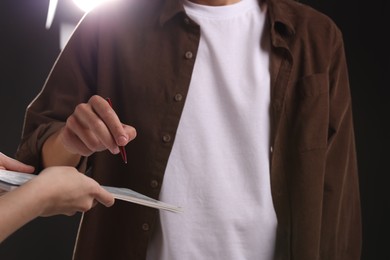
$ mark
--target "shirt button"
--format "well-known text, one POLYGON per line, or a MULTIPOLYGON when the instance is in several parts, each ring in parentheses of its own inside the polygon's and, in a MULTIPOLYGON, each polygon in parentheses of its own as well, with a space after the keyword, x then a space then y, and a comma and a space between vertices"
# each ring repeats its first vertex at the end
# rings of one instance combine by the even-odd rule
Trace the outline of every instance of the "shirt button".
POLYGON ((190 19, 187 17, 184 18, 184 23, 188 25, 189 23, 190 25, 190 19))
POLYGON ((174 100, 178 102, 182 100, 183 98, 183 96, 182 95, 178 93, 178 94, 175 95, 174 100))
POLYGON ((144 223, 142 226, 142 230, 147 231, 150 229, 149 224, 148 223, 144 223))
POLYGON ((163 134, 162 140, 166 143, 170 142, 171 140, 171 136, 168 134, 164 135, 163 134))
POLYGON ((150 182, 150 186, 153 188, 157 188, 159 183, 158 182, 157 180, 153 180, 150 182))
POLYGON ((187 51, 185 54, 185 58, 188 59, 192 59, 193 55, 194 54, 190 51, 187 51))

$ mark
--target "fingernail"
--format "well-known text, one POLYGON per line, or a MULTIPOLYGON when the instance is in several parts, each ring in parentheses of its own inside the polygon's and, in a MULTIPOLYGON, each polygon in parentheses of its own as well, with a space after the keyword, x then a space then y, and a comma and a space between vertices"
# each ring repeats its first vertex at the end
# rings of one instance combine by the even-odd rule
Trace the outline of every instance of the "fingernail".
POLYGON ((120 136, 117 140, 117 144, 121 146, 123 146, 127 144, 128 140, 125 136, 120 136))
POLYGON ((119 154, 120 152, 120 151, 119 147, 115 147, 112 151, 113 154, 119 154))

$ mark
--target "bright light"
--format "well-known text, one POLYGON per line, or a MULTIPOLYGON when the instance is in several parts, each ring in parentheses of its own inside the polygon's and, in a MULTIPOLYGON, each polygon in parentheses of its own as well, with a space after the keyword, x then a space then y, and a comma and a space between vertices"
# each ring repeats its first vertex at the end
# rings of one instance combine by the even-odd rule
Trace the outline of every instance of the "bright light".
POLYGON ((91 10, 95 7, 103 2, 111 1, 109 0, 73 0, 76 5, 85 12, 87 12, 91 10))
POLYGON ((55 15, 56 9, 58 4, 58 0, 50 0, 49 4, 48 13, 46 21, 46 29, 50 29, 52 23, 55 15))

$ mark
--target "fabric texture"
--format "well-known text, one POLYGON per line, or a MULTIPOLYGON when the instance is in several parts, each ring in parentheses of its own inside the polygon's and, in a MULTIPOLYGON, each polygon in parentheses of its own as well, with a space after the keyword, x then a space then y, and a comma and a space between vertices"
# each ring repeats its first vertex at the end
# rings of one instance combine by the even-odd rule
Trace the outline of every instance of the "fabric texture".
POLYGON ((163 201, 182 206, 184 211, 180 214, 160 211, 159 218, 150 242, 147 256, 147 260, 198 259, 208 260, 220 259, 229 260, 252 259, 273 260, 277 223, 270 188, 269 158, 270 140, 270 108, 269 44, 258 44, 262 42, 269 42, 269 32, 266 20, 266 8, 260 9, 257 0, 243 0, 235 4, 220 6, 199 5, 188 1, 184 3, 185 10, 191 20, 201 27, 201 36, 188 93, 166 169, 163 183, 159 198, 163 201))
MULTIPOLYGON (((272 197, 278 222, 275 259, 288 259, 309 260, 318 259, 341 260, 356 260, 360 258, 361 242, 361 224, 359 190, 349 81, 342 34, 335 24, 326 16, 309 7, 291 0, 264 0, 259 3, 267 6, 271 48, 270 59, 271 91, 271 145, 270 172, 272 197)), ((37 171, 41 169, 41 151, 44 141, 62 126, 77 104, 87 101, 93 95, 110 97, 121 121, 137 128, 137 138, 126 146, 129 164, 124 165, 120 156, 114 156, 108 152, 95 153, 80 164, 80 169, 90 169, 91 176, 103 185, 126 187, 158 199, 167 164, 188 92, 202 30, 186 16, 181 0, 134 0, 122 1, 93 10, 84 17, 56 62, 42 91, 27 109, 22 139, 16 155, 17 159, 36 166, 37 171)), ((157 219, 157 210, 125 202, 118 201, 109 209, 98 206, 83 215, 75 249, 74 260, 125 259, 145 259, 148 244, 157 219)))

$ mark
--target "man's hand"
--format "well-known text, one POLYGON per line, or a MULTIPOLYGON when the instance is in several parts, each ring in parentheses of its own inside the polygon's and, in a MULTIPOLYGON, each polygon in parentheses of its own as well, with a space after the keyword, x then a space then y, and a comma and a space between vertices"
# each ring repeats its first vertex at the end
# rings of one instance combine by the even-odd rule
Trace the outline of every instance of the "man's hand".
POLYGON ((98 151, 102 151, 108 149, 111 153, 116 154, 120 153, 119 146, 124 146, 136 137, 136 130, 131 126, 122 124, 117 115, 108 102, 102 97, 96 95, 91 97, 87 103, 79 104, 75 109, 74 113, 68 118, 65 126, 61 131, 59 137, 66 149, 71 153, 78 154, 84 156, 88 156, 98 151))
POLYGON ((112 153, 117 155, 120 151, 119 146, 124 146, 136 137, 136 130, 131 126, 122 124, 114 110, 106 100, 96 95, 91 97, 87 103, 82 103, 76 106, 73 114, 69 116, 64 127, 59 131, 48 138, 44 144, 42 150, 42 161, 44 167, 55 166, 72 166, 74 167, 78 165, 82 156, 88 156, 96 152, 108 149, 112 153))

